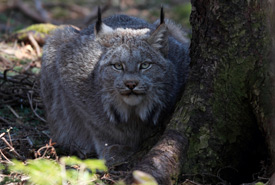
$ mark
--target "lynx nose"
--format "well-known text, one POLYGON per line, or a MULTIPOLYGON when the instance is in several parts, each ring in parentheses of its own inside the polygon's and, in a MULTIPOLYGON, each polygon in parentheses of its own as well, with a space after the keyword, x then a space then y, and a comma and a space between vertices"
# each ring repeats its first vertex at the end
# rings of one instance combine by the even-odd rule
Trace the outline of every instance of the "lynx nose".
POLYGON ((138 81, 126 81, 124 82, 125 86, 126 86, 131 90, 132 90, 138 85, 138 81))

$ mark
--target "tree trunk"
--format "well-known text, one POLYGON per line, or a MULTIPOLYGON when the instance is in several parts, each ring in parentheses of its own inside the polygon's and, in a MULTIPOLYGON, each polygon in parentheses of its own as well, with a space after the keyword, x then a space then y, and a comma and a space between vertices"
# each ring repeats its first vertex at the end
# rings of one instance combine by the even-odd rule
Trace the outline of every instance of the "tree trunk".
POLYGON ((160 184, 172 184, 171 177, 179 176, 180 166, 186 178, 191 178, 202 183, 229 182, 235 184, 252 181, 252 174, 260 172, 261 168, 261 161, 267 161, 268 153, 274 163, 275 150, 274 139, 275 135, 274 122, 272 123, 272 114, 271 99, 272 91, 270 71, 270 58, 271 38, 267 27, 268 0, 255 0, 245 1, 241 0, 227 1, 205 0, 191 0, 192 4, 191 24, 192 28, 192 37, 190 49, 191 65, 190 76, 183 95, 169 124, 162 138, 145 157, 138 168, 155 176, 160 184), (165 147, 172 151, 168 154, 164 153, 165 147), (152 167, 143 168, 146 164, 152 167), (162 155, 155 151, 162 151, 162 155), (178 161, 182 165, 175 165, 178 161), (268 151, 266 146, 270 147, 268 151), (187 144, 186 136, 189 144, 187 144))
POLYGON ((215 175, 225 180, 230 181, 233 179, 240 181, 235 183, 244 182, 251 178, 253 173, 259 172, 260 168, 260 161, 265 160, 266 152, 264 141, 258 127, 265 128, 265 124, 270 124, 270 95, 271 95, 269 78, 267 73, 269 62, 270 38, 268 32, 267 22, 266 18, 267 14, 267 1, 256 0, 246 1, 241 0, 221 2, 219 1, 196 0, 192 1, 194 9, 191 16, 191 22, 193 30, 192 40, 190 51, 192 70, 190 77, 189 84, 182 99, 183 109, 178 111, 174 121, 178 122, 175 127, 184 130, 190 142, 190 146, 187 153, 187 161, 182 165, 185 172, 197 174, 210 174, 215 175))
POLYGON ((271 169, 273 173, 273 182, 275 185, 275 3, 273 0, 271 3, 271 14, 270 19, 269 21, 271 25, 272 45, 272 57, 270 75, 271 82, 272 100, 272 110, 271 123, 267 124, 264 125, 265 131, 267 134, 267 141, 269 144, 270 153, 272 165, 271 163, 271 169))

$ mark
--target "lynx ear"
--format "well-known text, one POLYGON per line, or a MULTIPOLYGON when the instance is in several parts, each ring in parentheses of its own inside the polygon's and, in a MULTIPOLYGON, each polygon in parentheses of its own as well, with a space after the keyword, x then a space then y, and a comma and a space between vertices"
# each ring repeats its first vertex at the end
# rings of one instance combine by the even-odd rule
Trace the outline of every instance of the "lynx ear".
POLYGON ((160 22, 160 24, 147 40, 150 45, 161 52, 165 56, 167 56, 168 52, 168 30, 165 23, 164 18, 164 14, 163 7, 161 7, 160 22))
POLYGON ((98 7, 98 15, 97 20, 95 26, 95 35, 98 36, 102 34, 108 33, 113 31, 113 29, 102 22, 101 15, 101 9, 102 8, 98 7))

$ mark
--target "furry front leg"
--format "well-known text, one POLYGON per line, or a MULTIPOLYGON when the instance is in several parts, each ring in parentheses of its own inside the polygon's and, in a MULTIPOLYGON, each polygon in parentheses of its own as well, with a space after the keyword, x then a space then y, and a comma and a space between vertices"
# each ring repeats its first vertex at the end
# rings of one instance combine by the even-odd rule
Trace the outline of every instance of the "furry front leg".
POLYGON ((100 154, 100 158, 102 158, 106 160, 106 164, 108 167, 115 166, 127 161, 127 160, 134 152, 132 148, 128 146, 116 144, 109 146, 105 146, 105 147, 100 154))

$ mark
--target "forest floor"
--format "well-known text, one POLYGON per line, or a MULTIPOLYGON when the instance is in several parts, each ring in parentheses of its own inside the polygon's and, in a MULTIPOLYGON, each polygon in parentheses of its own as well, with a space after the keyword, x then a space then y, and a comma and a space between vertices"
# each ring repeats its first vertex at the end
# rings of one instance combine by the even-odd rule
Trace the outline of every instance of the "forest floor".
MULTIPOLYGON (((95 21, 98 4, 94 1, 88 2, 84 0, 49 1, 45 1, 41 7, 40 1, 5 0, 0 2, 0 130, 0 162, 3 168, 0 172, 0 184, 27 184, 29 178, 23 175, 9 171, 6 166, 13 163, 12 159, 17 159, 21 161, 25 161, 30 159, 45 158, 57 159, 62 156, 69 154, 56 147, 51 141, 48 126, 45 120, 45 116, 42 103, 39 94, 39 75, 41 64, 42 48, 49 31, 38 27, 29 29, 24 29, 30 26, 39 23, 51 23, 55 25, 69 24, 74 25, 82 29, 95 21)), ((121 13, 138 17, 153 23, 159 18, 159 9, 161 5, 159 0, 155 0, 148 2, 140 0, 104 0, 100 5, 103 11, 103 17, 107 17, 114 14, 121 13)), ((190 34, 189 16, 191 11, 191 5, 187 1, 173 0, 166 4, 163 4, 167 18, 170 18, 182 25, 187 34, 190 34)), ((107 184, 113 184, 123 176, 123 172, 114 174, 101 174, 99 178, 107 184)), ((191 179, 180 182, 181 185, 185 184, 192 185, 198 184, 191 179)), ((50 25, 47 29, 53 29, 50 25)))

